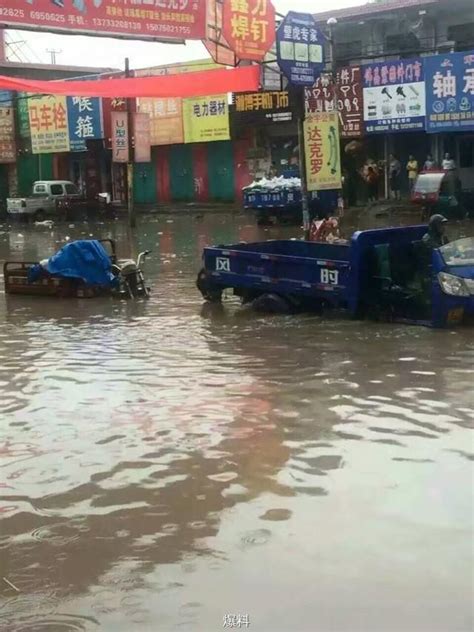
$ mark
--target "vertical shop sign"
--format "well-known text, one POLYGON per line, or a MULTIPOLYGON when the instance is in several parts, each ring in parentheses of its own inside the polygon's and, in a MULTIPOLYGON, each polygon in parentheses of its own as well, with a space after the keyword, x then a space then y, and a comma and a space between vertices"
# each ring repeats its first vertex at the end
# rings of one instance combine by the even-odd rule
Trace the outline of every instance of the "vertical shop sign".
POLYGON ((10 107, 0 107, 0 164, 16 163, 16 148, 15 137, 14 110, 10 107))
POLYGON ((68 122, 69 128, 70 150, 74 152, 86 151, 87 147, 86 141, 103 138, 102 110, 100 98, 80 97, 67 97, 68 122))
POLYGON ((423 59, 416 59, 396 60, 380 63, 369 64, 362 67, 363 83, 364 119, 366 133, 402 132, 423 130, 425 126, 425 116, 426 110, 423 59))
POLYGON ((340 68, 337 72, 335 86, 332 81, 330 75, 325 74, 320 76, 312 88, 305 88, 305 109, 307 114, 335 111, 337 106, 340 124, 340 133, 342 138, 355 138, 363 135, 363 101, 361 71, 360 66, 348 66, 340 68))
POLYGON ((474 131, 474 50, 435 56, 425 58, 426 102, 426 112, 427 116, 426 129, 428 133, 457 131, 474 131))
POLYGON ((134 113, 133 117, 134 127, 134 145, 135 149, 134 154, 134 159, 136 163, 146 163, 151 162, 150 122, 150 116, 145 113, 134 113))
POLYGON ((271 0, 223 0, 223 35, 233 52, 241 59, 245 60, 262 61, 275 42, 276 20, 276 13, 271 0))
POLYGON ((129 141, 128 118, 128 112, 114 111, 111 113, 112 127, 112 156, 113 162, 120 163, 125 163, 129 162, 129 141))
POLYGON ((307 182, 308 191, 332 190, 341 188, 341 171, 339 129, 337 112, 314 114, 307 116, 304 125, 304 135, 307 182))
POLYGON ((41 96, 41 97, 28 97, 28 108, 32 150, 33 154, 55 153, 66 152, 70 150, 67 110, 67 100, 65 96, 41 96))
POLYGON ((324 43, 326 38, 318 27, 314 17, 310 14, 299 13, 290 11, 280 25, 277 32, 277 60, 280 68, 291 84, 302 86, 313 86, 316 80, 324 68, 324 43))

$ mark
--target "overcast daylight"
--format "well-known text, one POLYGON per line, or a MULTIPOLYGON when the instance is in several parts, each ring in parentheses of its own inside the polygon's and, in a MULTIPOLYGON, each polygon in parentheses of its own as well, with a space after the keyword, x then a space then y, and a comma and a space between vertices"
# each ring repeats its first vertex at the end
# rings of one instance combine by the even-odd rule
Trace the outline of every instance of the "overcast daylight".
MULTIPOLYGON (((170 45, 124 40, 119 41, 114 39, 77 36, 65 36, 14 30, 7 35, 7 42, 12 42, 8 54, 11 61, 24 61, 49 63, 53 52, 56 63, 66 65, 81 65, 94 67, 123 68, 124 58, 128 56, 132 67, 138 68, 170 62, 188 61, 208 57, 208 53, 202 43, 197 41, 189 41, 184 45, 170 45)), ((317 2, 313 0, 277 0, 274 4, 277 11, 283 14, 290 10, 319 12, 363 4, 363 1, 345 0, 321 0, 317 2)))

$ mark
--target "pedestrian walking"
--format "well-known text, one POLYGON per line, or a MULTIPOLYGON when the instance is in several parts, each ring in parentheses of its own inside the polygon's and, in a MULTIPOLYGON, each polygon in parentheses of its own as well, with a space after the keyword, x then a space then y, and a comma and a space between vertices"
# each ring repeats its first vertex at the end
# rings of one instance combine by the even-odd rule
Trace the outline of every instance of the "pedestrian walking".
POLYGON ((401 190, 401 164, 399 160, 392 154, 390 154, 389 159, 389 178, 391 195, 393 199, 400 200, 401 196, 400 192, 401 190))

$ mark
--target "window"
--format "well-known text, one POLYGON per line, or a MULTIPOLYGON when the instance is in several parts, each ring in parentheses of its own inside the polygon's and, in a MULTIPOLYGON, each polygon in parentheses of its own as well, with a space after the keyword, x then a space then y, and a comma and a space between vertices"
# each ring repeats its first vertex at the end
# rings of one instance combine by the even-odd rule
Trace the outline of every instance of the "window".
POLYGON ((59 184, 55 184, 51 185, 51 195, 55 196, 62 195, 63 195, 63 185, 59 184))
POLYGON ((396 54, 403 58, 405 56, 409 57, 413 56, 420 51, 420 43, 417 37, 412 33, 409 32, 396 35, 387 36, 385 40, 385 54, 396 54))
POLYGON ((47 192, 46 187, 45 185, 35 185, 33 191, 33 196, 36 197, 45 197, 47 196, 47 192))
POLYGON ((448 40, 456 42, 456 51, 460 51, 469 50, 473 48, 474 44, 474 23, 466 23, 468 24, 455 25, 448 28, 448 40))
POLYGON ((66 184, 65 186, 65 190, 67 195, 77 195, 78 193, 78 191, 75 185, 71 184, 66 184))
POLYGON ((343 42, 337 42, 335 48, 335 55, 337 59, 341 62, 346 62, 353 59, 360 59, 362 56, 362 40, 357 41, 343 42))

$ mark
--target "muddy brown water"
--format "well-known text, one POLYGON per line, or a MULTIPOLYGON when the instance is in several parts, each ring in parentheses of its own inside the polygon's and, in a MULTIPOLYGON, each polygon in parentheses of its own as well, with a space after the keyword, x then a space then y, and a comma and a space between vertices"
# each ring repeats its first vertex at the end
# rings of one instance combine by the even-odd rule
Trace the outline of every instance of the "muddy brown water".
MULTIPOLYGON (((258 631, 462 631, 472 629, 472 569, 474 370, 474 335, 472 330, 441 331, 308 315, 267 317, 241 313, 232 299, 223 310, 204 307, 194 285, 203 245, 298 234, 298 228, 257 229, 250 217, 219 214, 200 217, 168 216, 142 218, 133 236, 121 222, 56 226, 52 229, 0 225, 0 259, 39 259, 53 253, 67 237, 114 237, 123 256, 147 247, 154 251, 145 268, 154 292, 149 302, 54 300, 0 295, 0 618, 2 631, 90 631, 222 630, 226 614, 258 631)), ((459 225, 454 230, 473 235, 472 225, 459 225)))

